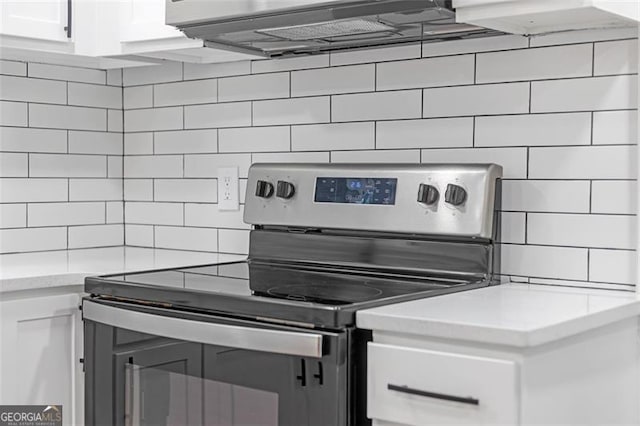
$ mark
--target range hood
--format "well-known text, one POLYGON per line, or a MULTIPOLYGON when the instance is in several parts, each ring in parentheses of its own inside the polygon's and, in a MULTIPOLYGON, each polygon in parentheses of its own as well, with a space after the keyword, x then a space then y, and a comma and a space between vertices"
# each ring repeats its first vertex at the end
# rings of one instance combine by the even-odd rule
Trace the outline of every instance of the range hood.
POLYGON ((449 0, 374 0, 370 1, 354 0, 331 1, 321 0, 166 0, 166 23, 178 28, 189 37, 203 40, 206 46, 268 57, 287 56, 357 48, 380 46, 394 43, 479 37, 500 34, 493 30, 455 22, 455 13, 449 0))

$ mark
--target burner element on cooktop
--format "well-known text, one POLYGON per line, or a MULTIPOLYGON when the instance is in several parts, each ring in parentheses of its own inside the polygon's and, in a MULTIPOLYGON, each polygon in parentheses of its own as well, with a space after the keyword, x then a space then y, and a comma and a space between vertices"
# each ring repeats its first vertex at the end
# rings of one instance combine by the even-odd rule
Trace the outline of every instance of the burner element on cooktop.
POLYGON ((324 283, 318 283, 302 285, 292 285, 278 286, 268 289, 266 293, 270 296, 302 301, 336 305, 340 305, 365 301, 375 298, 384 292, 380 289, 363 284, 336 283, 326 282, 324 283))

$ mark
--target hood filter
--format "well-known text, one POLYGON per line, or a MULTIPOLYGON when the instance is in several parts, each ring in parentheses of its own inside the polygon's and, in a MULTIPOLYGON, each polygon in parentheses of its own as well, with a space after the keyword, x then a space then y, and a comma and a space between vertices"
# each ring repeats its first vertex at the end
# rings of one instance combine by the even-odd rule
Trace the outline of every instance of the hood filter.
POLYGON ((297 41, 320 39, 345 36, 396 31, 393 27, 383 24, 379 22, 362 19, 345 20, 324 22, 305 25, 299 25, 266 29, 255 32, 283 39, 297 41))

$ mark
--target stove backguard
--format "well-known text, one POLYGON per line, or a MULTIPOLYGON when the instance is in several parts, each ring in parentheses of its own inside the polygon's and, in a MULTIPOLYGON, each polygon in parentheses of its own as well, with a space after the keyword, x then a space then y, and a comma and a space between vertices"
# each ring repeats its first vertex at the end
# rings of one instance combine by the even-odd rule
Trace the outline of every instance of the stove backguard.
POLYGON ((249 256, 250 262, 281 263, 351 270, 374 271, 378 274, 390 274, 471 280, 490 278, 500 273, 500 256, 499 249, 502 167, 493 164, 279 164, 253 164, 250 170, 246 196, 245 221, 254 225, 250 238, 249 256))

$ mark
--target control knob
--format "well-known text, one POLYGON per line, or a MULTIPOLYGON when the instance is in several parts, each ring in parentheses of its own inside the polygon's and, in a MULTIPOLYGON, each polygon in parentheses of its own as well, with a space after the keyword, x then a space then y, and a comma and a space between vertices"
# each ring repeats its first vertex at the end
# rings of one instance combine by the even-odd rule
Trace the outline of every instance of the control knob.
POLYGON ((274 189, 274 187, 272 183, 266 181, 260 180, 257 181, 255 196, 263 198, 269 198, 273 195, 274 189))
POLYGON ((425 184, 420 184, 419 187, 417 199, 418 202, 428 205, 433 205, 438 201, 439 197, 439 192, 437 188, 431 185, 425 184))
POLYGON ((285 181, 278 181, 277 183, 276 196, 283 199, 289 199, 293 197, 295 193, 295 188, 293 184, 289 182, 285 181))
POLYGON ((448 184, 445 194, 445 202, 446 202, 454 206, 460 206, 466 201, 467 197, 467 193, 465 189, 461 186, 452 184, 448 184))

